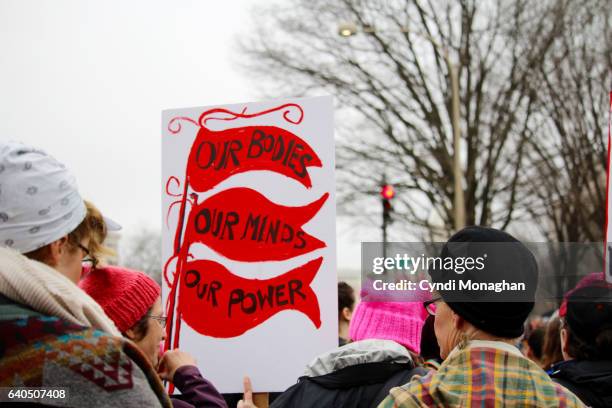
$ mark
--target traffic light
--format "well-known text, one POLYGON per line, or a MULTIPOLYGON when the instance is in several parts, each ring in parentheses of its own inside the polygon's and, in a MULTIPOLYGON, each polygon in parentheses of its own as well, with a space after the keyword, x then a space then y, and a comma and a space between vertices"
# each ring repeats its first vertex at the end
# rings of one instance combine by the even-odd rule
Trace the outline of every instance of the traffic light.
POLYGON ((395 192, 393 186, 385 183, 382 187, 380 192, 382 200, 383 208, 383 223, 387 223, 391 221, 391 213, 393 209, 391 201, 395 195, 395 192))

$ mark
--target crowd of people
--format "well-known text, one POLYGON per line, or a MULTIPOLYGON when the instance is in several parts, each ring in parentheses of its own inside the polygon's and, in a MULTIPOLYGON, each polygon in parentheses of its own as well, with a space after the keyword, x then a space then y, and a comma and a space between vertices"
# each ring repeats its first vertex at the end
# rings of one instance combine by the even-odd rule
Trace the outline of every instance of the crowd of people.
MULTIPOLYGON (((0 142, 0 365, 0 387, 58 387, 70 389, 63 405, 78 407, 172 406, 224 407, 236 405, 201 374, 193 357, 180 349, 161 352, 165 322, 159 285, 145 273, 101 262, 108 250, 103 244, 109 229, 117 228, 117 224, 102 215, 95 205, 81 198, 72 172, 46 152, 14 142, 0 142), (169 395, 162 381, 170 382, 181 393, 169 395)), ((600 273, 587 276, 565 296, 559 309, 545 317, 531 317, 536 295, 519 302, 460 302, 447 291, 437 291, 425 302, 356 302, 354 289, 342 281, 338 286, 339 346, 313 359, 295 384, 272 399, 271 407, 457 407, 461 406, 612 407, 612 287, 600 273)), ((513 244, 500 259, 478 272, 480 279, 510 276, 537 285, 538 266, 531 252, 510 234, 491 228, 475 226, 462 229, 450 238, 442 251, 445 256, 455 256, 447 247, 453 243, 503 242, 513 244)), ((236 403, 239 408, 254 407, 251 385, 247 377, 243 398, 236 403)), ((429 270, 432 281, 445 281, 444 270, 429 270)))

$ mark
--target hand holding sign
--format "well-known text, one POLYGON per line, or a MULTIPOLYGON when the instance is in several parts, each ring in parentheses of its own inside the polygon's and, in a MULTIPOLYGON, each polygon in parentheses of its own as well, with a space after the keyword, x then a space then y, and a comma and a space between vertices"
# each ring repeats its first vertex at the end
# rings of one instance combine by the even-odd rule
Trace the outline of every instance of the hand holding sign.
POLYGON ((161 379, 173 382, 174 376, 178 368, 185 366, 196 366, 196 361, 190 354, 177 349, 173 350, 170 350, 164 353, 159 364, 158 373, 161 379))

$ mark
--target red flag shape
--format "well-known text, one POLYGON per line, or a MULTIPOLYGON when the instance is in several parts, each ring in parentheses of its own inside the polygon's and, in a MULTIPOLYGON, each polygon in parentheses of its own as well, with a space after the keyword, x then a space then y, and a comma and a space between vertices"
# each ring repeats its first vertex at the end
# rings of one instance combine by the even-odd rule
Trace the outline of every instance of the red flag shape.
POLYGON ((279 173, 296 180, 309 189, 312 185, 308 171, 308 167, 322 167, 321 161, 310 145, 296 135, 284 129, 273 126, 249 126, 216 131, 212 131, 204 127, 199 130, 190 152, 187 167, 187 176, 188 182, 195 191, 207 191, 232 175, 253 170, 267 170, 279 173))
POLYGON ((221 264, 208 260, 198 260, 185 263, 180 285, 179 306, 184 322, 200 334, 220 338, 236 337, 257 326, 279 312, 285 310, 296 310, 306 315, 318 329, 321 325, 319 304, 316 295, 310 285, 323 261, 321 257, 274 278, 264 280, 243 278, 235 275, 221 264))
POLYGON ((282 260, 289 259, 325 247, 325 243, 303 231, 302 226, 316 215, 330 194, 326 193, 314 202, 302 207, 292 207, 275 204, 253 189, 247 188, 232 188, 214 195, 192 208, 185 231, 185 241, 186 246, 194 242, 202 242, 218 253, 230 259, 249 262, 259 261, 282 260))

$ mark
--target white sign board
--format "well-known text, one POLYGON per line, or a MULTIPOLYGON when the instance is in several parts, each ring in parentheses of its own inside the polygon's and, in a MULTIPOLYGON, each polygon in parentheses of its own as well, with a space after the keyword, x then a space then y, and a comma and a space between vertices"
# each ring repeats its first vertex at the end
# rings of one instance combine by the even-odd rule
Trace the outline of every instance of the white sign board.
POLYGON ((163 291, 168 317, 166 348, 179 348, 194 355, 204 376, 223 393, 242 392, 242 377, 249 374, 256 392, 282 391, 294 383, 310 360, 337 345, 337 289, 335 235, 335 169, 332 97, 317 97, 293 100, 165 110, 162 114, 162 196, 164 281, 163 291))

